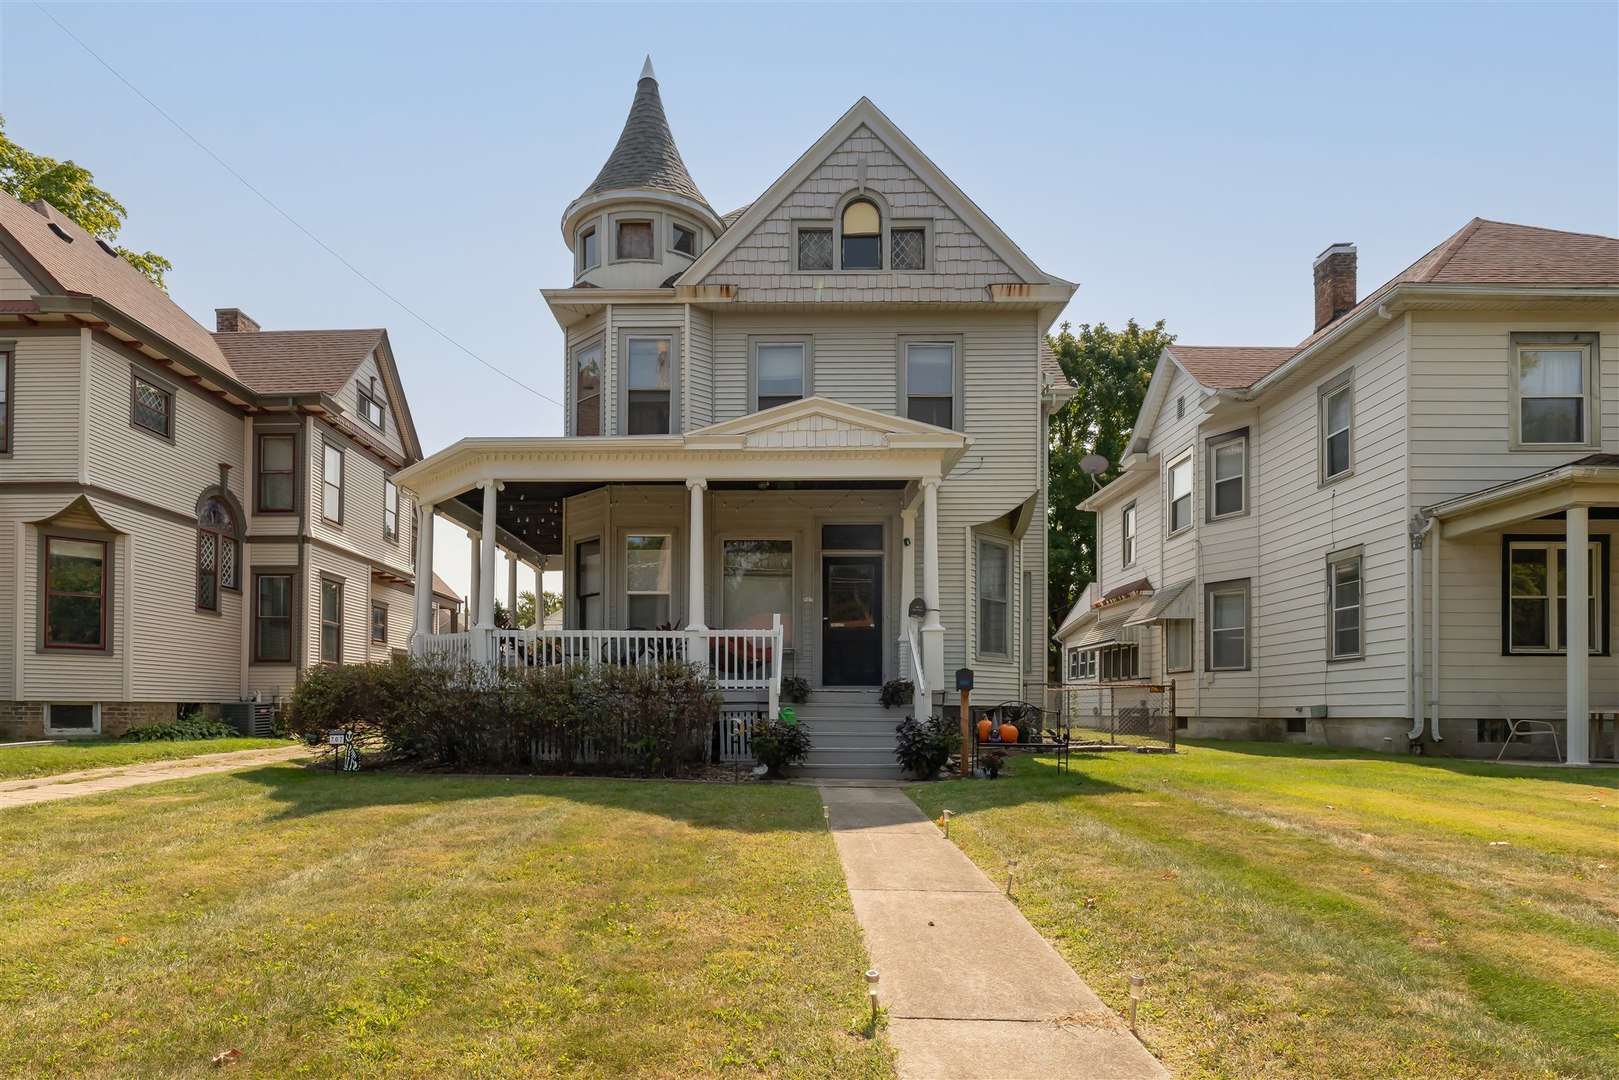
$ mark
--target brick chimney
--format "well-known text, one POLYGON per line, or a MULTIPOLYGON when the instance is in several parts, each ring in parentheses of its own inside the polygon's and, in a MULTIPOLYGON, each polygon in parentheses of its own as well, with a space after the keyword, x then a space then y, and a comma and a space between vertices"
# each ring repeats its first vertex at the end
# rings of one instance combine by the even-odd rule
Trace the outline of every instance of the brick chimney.
POLYGON ((218 333, 257 332, 261 329, 257 322, 238 308, 216 309, 216 327, 218 333))
POLYGON ((1315 329, 1319 330, 1334 321, 1354 307, 1357 301, 1357 249, 1352 243, 1339 243, 1331 246, 1318 256, 1314 262, 1315 329))

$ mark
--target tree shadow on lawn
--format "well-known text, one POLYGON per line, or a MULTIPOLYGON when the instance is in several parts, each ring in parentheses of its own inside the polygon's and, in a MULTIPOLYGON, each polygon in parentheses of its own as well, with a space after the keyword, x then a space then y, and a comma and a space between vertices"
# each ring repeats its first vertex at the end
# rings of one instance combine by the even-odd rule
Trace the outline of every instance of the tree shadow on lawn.
POLYGON ((1480 759, 1390 753, 1354 748, 1338 748, 1299 744, 1198 739, 1180 741, 1189 748, 1215 750, 1243 756, 1285 758, 1302 761, 1328 762, 1335 761, 1366 761, 1414 770, 1437 769, 1481 778, 1542 780, 1580 784, 1604 788, 1619 788, 1619 767, 1576 768, 1557 765, 1549 761, 1544 765, 1530 765, 1501 763, 1480 759))
POLYGON ((665 817, 700 828, 752 833, 825 830, 818 794, 811 788, 784 784, 691 782, 674 780, 572 776, 441 775, 379 771, 344 773, 316 765, 285 764, 246 769, 229 775, 260 787, 281 806, 280 819, 383 806, 402 806, 535 796, 665 817))
POLYGON ((1074 797, 1091 797, 1148 792, 1146 788, 1098 779, 1085 771, 1085 763, 1093 758, 1077 752, 1072 758, 1069 772, 1059 772, 1054 761, 1041 758, 1013 758, 995 781, 982 778, 920 781, 908 786, 907 793, 931 812, 947 808, 955 812, 1030 804, 1049 803, 1074 797))

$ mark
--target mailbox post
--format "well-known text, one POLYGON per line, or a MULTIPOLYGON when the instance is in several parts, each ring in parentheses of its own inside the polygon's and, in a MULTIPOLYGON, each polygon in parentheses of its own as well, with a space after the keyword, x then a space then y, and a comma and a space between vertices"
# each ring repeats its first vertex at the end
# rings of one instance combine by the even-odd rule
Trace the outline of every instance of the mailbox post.
POLYGON ((963 668, 956 670, 956 687, 960 694, 960 721, 962 740, 960 759, 960 777, 969 779, 971 772, 969 749, 971 735, 970 724, 970 696, 974 682, 974 674, 971 668, 963 668))

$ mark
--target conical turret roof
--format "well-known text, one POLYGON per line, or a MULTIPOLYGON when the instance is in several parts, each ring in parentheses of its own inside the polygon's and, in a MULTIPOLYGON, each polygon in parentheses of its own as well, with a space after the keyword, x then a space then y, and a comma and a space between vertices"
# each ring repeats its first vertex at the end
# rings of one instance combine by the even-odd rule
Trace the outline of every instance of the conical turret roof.
POLYGON ((713 211, 686 169, 671 132, 662 104, 657 82, 648 56, 626 121, 614 150, 592 184, 582 193, 581 198, 613 190, 628 189, 648 189, 666 192, 694 201, 713 211))

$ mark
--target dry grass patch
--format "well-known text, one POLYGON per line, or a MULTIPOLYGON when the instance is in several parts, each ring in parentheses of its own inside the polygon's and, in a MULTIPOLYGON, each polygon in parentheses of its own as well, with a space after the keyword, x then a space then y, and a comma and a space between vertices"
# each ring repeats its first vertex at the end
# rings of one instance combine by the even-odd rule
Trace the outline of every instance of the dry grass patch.
POLYGON ((10 746, 0 743, 0 780, 36 778, 105 767, 125 766, 244 750, 269 749, 293 745, 286 739, 226 738, 222 739, 138 742, 113 739, 95 739, 36 746, 10 746))
POLYGON ((1018 858, 1018 904, 1110 1005, 1123 1010, 1129 972, 1148 976, 1143 1038, 1177 1073, 1211 1076, 1613 1076, 1619 1066, 1619 769, 1571 772, 1250 744, 1202 744, 1173 757, 1118 754, 1081 759, 1073 776, 1061 777, 1043 763, 1021 763, 1010 780, 918 786, 912 793, 930 813, 956 810, 951 836, 993 876, 1018 858))
POLYGON ((282 764, 0 815, 0 937, 9 947, 0 971, 0 1075, 183 1077, 206 1072, 211 1054, 240 1047, 235 1076, 694 1076, 734 1072, 778 1076, 885 1077, 893 1072, 886 1043, 851 1036, 862 1018, 864 953, 815 792, 800 788, 557 779, 511 780, 332 774, 282 764))

